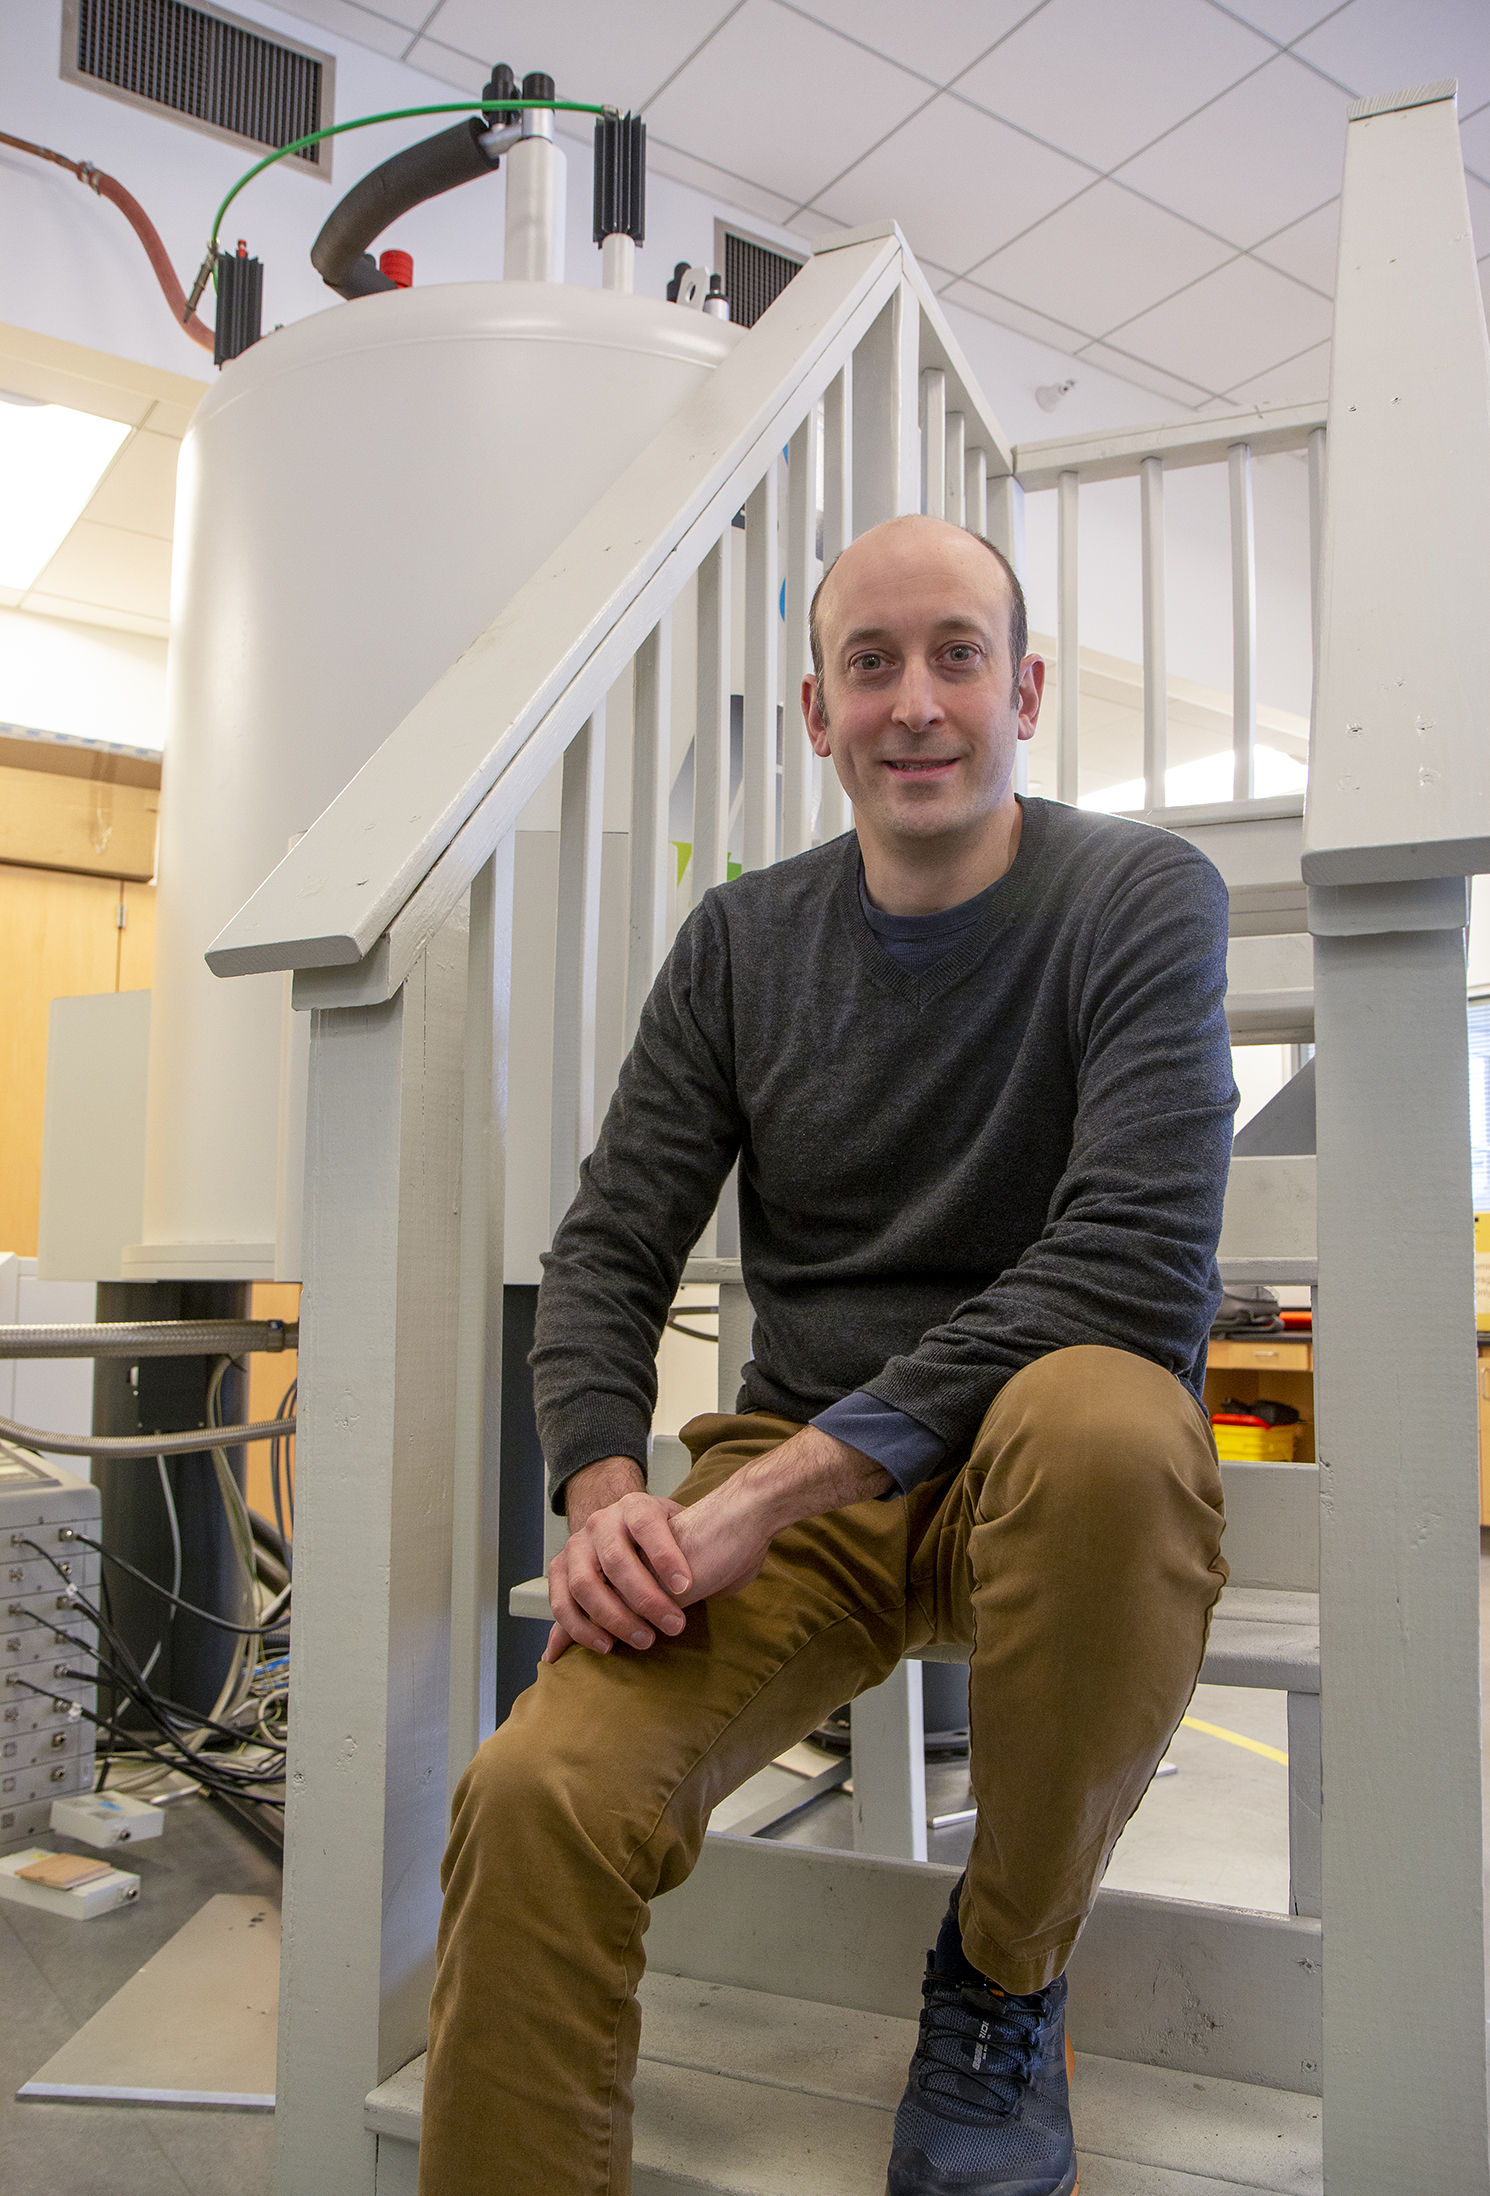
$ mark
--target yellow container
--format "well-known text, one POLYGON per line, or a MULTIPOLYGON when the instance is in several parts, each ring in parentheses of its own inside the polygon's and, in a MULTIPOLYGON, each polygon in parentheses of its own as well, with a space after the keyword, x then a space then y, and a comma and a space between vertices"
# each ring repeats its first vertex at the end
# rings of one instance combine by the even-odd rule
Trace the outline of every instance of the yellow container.
POLYGON ((1212 1425, 1219 1459, 1225 1461, 1293 1462, 1299 1427, 1296 1423, 1276 1426, 1212 1425))

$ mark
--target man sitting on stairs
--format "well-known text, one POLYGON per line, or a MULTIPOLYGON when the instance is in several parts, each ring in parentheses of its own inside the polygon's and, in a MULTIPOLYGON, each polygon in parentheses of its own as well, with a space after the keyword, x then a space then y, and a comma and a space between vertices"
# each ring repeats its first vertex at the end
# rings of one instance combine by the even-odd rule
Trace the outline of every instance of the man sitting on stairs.
POLYGON ((626 2196, 648 1902, 687 1877, 716 1805, 745 1779, 932 1640, 969 1647, 973 1850, 928 1962, 920 2036, 893 2131, 889 2196, 1072 2196, 1077 2173, 1068 2106, 1064 1971, 1116 1840, 1151 1779, 1198 1679, 1209 1614, 1224 1582, 1221 1484, 1200 1392, 1235 1094, 1224 1015, 1226 895, 1214 867, 1178 836, 1014 792, 1016 744, 1034 734, 1044 679, 1013 570, 983 539, 935 519, 903 517, 868 531, 834 563, 815 600, 806 726, 852 801, 854 832, 705 894, 659 974, 580 1189, 547 1257, 533 1356, 540 1436, 571 1537, 549 1570, 554 1626, 536 1682, 470 1766, 456 1796, 424 2095, 420 2196, 626 2196), (755 1324, 737 1415, 695 1418, 682 1432, 695 1464, 674 1502, 645 1492, 657 1344, 687 1258, 737 1158, 741 1256, 755 1324))

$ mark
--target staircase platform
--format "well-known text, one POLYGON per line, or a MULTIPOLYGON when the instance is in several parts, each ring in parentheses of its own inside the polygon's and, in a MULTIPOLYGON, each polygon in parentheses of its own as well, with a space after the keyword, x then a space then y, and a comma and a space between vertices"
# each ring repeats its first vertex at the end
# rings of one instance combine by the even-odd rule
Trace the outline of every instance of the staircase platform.
MULTIPOLYGON (((917 2032, 910 2020, 652 1973, 642 1983, 643 2029, 636 2088, 634 2196, 882 2196, 892 2120, 917 2032)), ((1083 2196, 1318 2196, 1323 2188, 1319 2099, 1296 2093, 1083 2054, 1078 2050, 1073 2100, 1083 2196)), ((367 2098, 366 2127, 378 2137, 377 2196, 413 2196, 424 2063, 420 2057, 367 2098)))

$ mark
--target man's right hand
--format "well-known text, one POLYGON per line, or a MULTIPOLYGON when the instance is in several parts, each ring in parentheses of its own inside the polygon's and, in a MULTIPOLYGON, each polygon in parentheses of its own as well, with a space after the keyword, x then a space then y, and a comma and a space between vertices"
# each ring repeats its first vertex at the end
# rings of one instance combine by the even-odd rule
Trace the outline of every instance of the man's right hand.
POLYGON ((641 1467, 628 1456, 602 1459, 572 1475, 565 1488, 570 1537, 548 1568, 550 1602, 555 1621, 542 1660, 553 1663, 574 1643, 604 1654, 619 1640, 639 1649, 652 1646, 658 1630, 675 1636, 687 1621, 674 1594, 687 1593, 692 1574, 669 1525, 681 1506, 670 1499, 646 1494, 641 1467))

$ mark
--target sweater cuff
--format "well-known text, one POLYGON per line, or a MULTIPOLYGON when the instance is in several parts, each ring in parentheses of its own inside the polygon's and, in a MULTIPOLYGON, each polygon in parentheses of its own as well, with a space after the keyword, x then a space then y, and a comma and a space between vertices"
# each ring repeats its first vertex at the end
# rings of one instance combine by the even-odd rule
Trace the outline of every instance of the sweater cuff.
POLYGON ((557 1425, 546 1426, 544 1445, 549 1505, 556 1515, 565 1516, 564 1487, 569 1478, 592 1463, 616 1456, 629 1456, 639 1464, 645 1485, 648 1478, 649 1439, 645 1421, 613 1397, 596 1397, 566 1409, 557 1425))
POLYGON ((890 1474, 895 1484, 881 1499, 898 1492, 902 1496, 940 1469, 947 1454, 947 1443, 923 1423, 861 1389, 825 1408, 810 1423, 871 1458, 890 1474))

